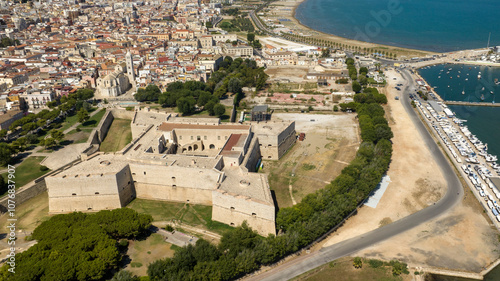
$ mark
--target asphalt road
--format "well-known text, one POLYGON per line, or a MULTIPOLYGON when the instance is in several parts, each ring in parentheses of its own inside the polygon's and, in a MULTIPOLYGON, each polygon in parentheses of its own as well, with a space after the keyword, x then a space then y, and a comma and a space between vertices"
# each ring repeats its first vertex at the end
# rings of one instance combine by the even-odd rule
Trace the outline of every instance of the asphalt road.
POLYGON ((427 145, 432 152, 437 163, 441 168, 448 185, 447 193, 436 203, 418 212, 385 226, 361 235, 324 248, 319 251, 310 254, 306 254, 294 260, 282 264, 264 273, 247 278, 246 280, 287 280, 313 269, 321 265, 356 252, 381 242, 431 220, 436 218, 450 209, 461 200, 464 194, 462 186, 451 165, 421 121, 417 114, 413 109, 410 102, 409 95, 416 88, 415 84, 407 70, 402 70, 401 74, 406 81, 403 84, 403 91, 401 95, 400 101, 427 145))

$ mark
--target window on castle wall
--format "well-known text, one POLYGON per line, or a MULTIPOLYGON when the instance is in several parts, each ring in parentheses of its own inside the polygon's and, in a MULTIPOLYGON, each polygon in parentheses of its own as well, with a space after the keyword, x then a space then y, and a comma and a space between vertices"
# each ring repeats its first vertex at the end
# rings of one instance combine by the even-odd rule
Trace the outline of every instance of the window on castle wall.
POLYGON ((207 136, 204 136, 204 140, 207 140, 207 136))
POLYGON ((234 207, 230 207, 231 211, 232 210, 236 209, 234 207))
POLYGON ((76 193, 72 193, 73 196, 76 196, 76 193))
POLYGON ((230 225, 230 226, 234 226, 235 224, 231 222, 230 225))
POLYGON ((146 172, 144 170, 144 175, 146 175, 146 172))
POLYGON ((252 213, 252 216, 255 217, 256 215, 256 213, 252 213))
POLYGON ((201 137, 199 136, 197 136, 197 141, 200 141, 201 139, 201 137))
POLYGON ((195 139, 194 138, 194 136, 191 136, 191 140, 195 139))
POLYGON ((96 195, 100 194, 98 193, 100 192, 95 192, 96 195))
POLYGON ((179 136, 179 140, 182 140, 182 136, 179 136))
POLYGON ((220 136, 217 136, 218 140, 222 139, 220 137, 220 136))

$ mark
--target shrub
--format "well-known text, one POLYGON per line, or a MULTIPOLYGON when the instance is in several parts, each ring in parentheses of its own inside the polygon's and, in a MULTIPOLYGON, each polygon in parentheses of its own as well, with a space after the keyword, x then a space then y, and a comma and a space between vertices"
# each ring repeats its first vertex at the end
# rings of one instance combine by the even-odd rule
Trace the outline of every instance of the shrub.
POLYGON ((384 265, 384 262, 379 260, 374 259, 370 259, 369 261, 368 259, 368 264, 371 266, 369 267, 376 268, 380 267, 384 265))
POLYGON ((126 239, 121 239, 118 244, 120 244, 118 245, 122 248, 124 248, 128 247, 129 243, 130 242, 126 239))
POLYGON ((312 170, 316 168, 316 166, 312 164, 310 164, 306 163, 302 165, 302 169, 307 171, 312 170))
POLYGON ((174 230, 174 228, 170 225, 166 225, 165 228, 166 231, 173 232, 174 230))
POLYGON ((398 276, 402 274, 409 274, 408 267, 407 269, 407 264, 396 260, 392 260, 390 263, 390 264, 393 268, 392 267, 392 272, 394 276, 398 276))
POLYGON ((359 257, 355 257, 353 261, 353 266, 356 268, 362 268, 362 259, 359 257))
POLYGON ((135 268, 135 267, 139 268, 137 267, 142 267, 142 263, 138 262, 131 262, 130 266, 135 268))
POLYGON ((40 168, 40 171, 45 171, 49 170, 49 168, 45 166, 40 166, 39 170, 40 168))

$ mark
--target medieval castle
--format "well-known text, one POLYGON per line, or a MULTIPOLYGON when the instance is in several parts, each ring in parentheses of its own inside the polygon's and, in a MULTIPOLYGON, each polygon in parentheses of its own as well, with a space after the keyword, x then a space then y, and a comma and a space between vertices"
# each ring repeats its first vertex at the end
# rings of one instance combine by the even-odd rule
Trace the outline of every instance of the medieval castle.
POLYGON ((254 122, 239 124, 222 124, 218 118, 190 118, 176 117, 169 114, 138 109, 134 112, 114 109, 106 112, 97 129, 93 131, 88 143, 88 147, 81 155, 82 162, 46 179, 49 196, 49 213, 55 213, 77 211, 95 211, 125 207, 134 198, 172 201, 196 204, 212 205, 212 219, 233 226, 239 225, 246 220, 250 226, 262 235, 275 234, 275 207, 266 175, 261 173, 255 173, 262 159, 278 159, 292 146, 296 139, 294 122, 254 122), (131 119, 132 135, 133 141, 120 151, 115 153, 106 153, 98 152, 99 144, 104 138, 114 118, 127 115, 131 119))

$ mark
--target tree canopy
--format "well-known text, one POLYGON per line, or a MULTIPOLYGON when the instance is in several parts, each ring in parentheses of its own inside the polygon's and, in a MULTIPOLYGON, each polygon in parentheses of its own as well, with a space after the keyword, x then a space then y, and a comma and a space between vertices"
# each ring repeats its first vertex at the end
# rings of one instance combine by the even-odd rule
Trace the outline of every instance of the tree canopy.
POLYGON ((123 208, 110 211, 109 210, 101 211, 95 214, 74 213, 57 215, 42 223, 33 231, 32 238, 37 239, 37 243, 26 251, 16 255, 16 274, 8 272, 9 265, 5 264, 0 269, 0 279, 25 281, 36 280, 100 280, 113 269, 117 268, 121 255, 117 247, 117 238, 133 238, 146 233, 152 219, 150 215, 139 214, 131 209, 123 208))

